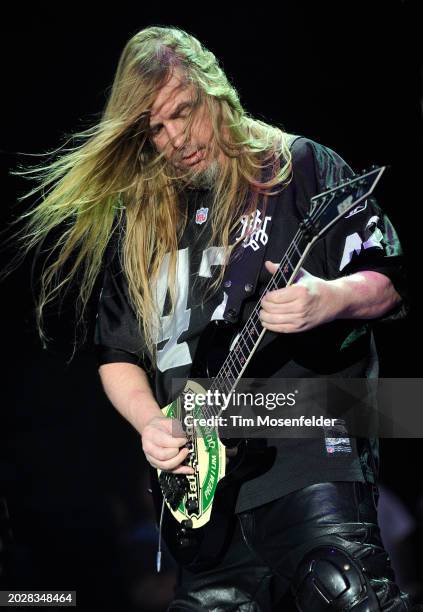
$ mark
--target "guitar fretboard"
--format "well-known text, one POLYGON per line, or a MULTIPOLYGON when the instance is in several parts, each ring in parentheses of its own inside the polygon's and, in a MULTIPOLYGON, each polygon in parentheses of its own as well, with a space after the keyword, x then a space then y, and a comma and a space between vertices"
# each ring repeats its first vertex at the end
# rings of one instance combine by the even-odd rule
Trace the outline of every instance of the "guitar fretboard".
MULTIPOLYGON (((222 365, 210 388, 211 392, 216 391, 227 394, 232 391, 241 377, 260 342, 266 330, 262 327, 259 315, 261 304, 261 300, 267 292, 285 287, 292 283, 296 273, 305 257, 307 244, 309 240, 303 231, 299 230, 287 250, 277 270, 268 283, 261 296, 244 326, 236 338, 226 359, 222 365)), ((210 410, 214 416, 218 416, 220 412, 217 407, 209 406, 210 410)))

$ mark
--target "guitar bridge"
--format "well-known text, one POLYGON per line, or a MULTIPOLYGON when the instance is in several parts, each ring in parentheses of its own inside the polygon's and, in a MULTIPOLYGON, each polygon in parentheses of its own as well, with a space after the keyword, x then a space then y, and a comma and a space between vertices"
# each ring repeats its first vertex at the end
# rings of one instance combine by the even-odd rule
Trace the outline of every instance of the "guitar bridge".
POLYGON ((183 498, 188 491, 189 486, 188 481, 185 475, 180 475, 162 471, 159 477, 159 482, 163 495, 170 506, 173 510, 177 509, 183 498))

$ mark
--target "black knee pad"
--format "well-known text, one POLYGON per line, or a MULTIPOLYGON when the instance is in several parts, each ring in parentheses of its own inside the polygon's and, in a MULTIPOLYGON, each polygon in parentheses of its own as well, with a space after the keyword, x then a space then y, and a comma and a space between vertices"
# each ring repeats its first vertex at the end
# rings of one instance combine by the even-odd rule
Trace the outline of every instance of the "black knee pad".
POLYGON ((302 612, 326 612, 330 610, 346 612, 375 612, 380 610, 379 603, 368 578, 359 563, 343 550, 330 546, 321 546, 310 551, 302 560, 298 567, 292 584, 292 588, 298 610, 302 612))

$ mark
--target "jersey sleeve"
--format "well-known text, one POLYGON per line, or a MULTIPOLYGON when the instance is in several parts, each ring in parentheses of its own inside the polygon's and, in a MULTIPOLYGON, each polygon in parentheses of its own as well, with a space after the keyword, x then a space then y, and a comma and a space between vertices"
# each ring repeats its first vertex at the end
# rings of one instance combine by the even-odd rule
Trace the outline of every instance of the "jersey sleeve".
MULTIPOLYGON (((375 271, 383 274, 389 278, 397 291, 402 298, 402 302, 391 311, 382 316, 379 320, 389 320, 402 318, 407 314, 408 306, 407 283, 403 252, 398 235, 390 220, 372 196, 350 211, 332 227, 322 239, 327 279, 335 279, 361 271, 375 271)), ((303 170, 307 176, 306 186, 308 204, 311 197, 344 180, 352 177, 354 173, 348 164, 335 152, 328 148, 308 140, 298 144, 299 171, 303 170)))
POLYGON ((324 240, 329 278, 337 278, 368 270, 381 273, 388 277, 403 300, 402 306, 396 309, 397 314, 405 314, 406 306, 408 302, 406 276, 403 252, 398 235, 389 218, 382 210, 373 197, 369 197, 366 201, 350 211, 341 221, 330 230, 324 240))
POLYGON ((99 366, 106 363, 121 362, 132 363, 145 369, 149 369, 149 361, 145 350, 145 346, 136 315, 130 302, 127 284, 123 270, 120 264, 120 257, 116 239, 112 238, 106 252, 102 287, 98 304, 95 329, 94 342, 99 366))

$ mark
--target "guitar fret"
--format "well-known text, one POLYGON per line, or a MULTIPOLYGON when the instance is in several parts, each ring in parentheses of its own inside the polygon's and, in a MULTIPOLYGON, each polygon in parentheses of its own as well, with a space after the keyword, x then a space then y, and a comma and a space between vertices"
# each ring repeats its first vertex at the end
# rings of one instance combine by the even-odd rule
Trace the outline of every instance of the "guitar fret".
MULTIPOLYGON (((293 245, 296 250, 300 260, 300 257, 301 259, 302 254, 298 247, 296 242, 294 240, 293 245)), ((302 240, 302 237, 299 239, 302 240)))
POLYGON ((254 346, 256 341, 251 334, 250 329, 251 329, 249 325, 247 328, 248 337, 245 340, 246 344, 250 351, 254 346), (247 341, 248 342, 252 343, 252 348, 248 347, 247 341))
POLYGON ((242 354, 243 364, 247 361, 248 361, 249 353, 248 346, 245 341, 245 339, 241 336, 239 341, 242 354), (247 349, 246 350, 246 355, 244 352, 243 348, 247 349))
POLYGON ((242 370, 242 364, 241 364, 238 359, 238 364, 235 360, 236 355, 233 354, 233 351, 231 351, 225 363, 227 362, 227 372, 231 373, 231 368, 233 368, 235 372, 235 377, 237 377, 242 370), (238 371, 237 366, 241 366, 239 370, 238 371))
POLYGON ((257 329, 254 319, 253 314, 253 312, 248 323, 248 325, 246 325, 246 331, 248 335, 249 339, 255 343, 261 331, 257 329))
POLYGON ((220 392, 223 388, 223 392, 226 393, 229 391, 229 388, 226 386, 227 384, 225 379, 222 379, 219 385, 219 390, 220 392))
POLYGON ((288 264, 286 264, 286 268, 289 265, 291 272, 292 273, 294 269, 294 266, 292 264, 290 259, 288 255, 286 255, 286 259, 288 260, 288 264))
POLYGON ((241 349, 238 341, 237 344, 231 352, 233 362, 235 362, 235 358, 236 359, 241 367, 241 368, 240 372, 242 370, 243 362, 242 360, 243 358, 245 363, 245 357, 244 357, 242 349, 241 349), (242 357, 240 358, 238 354, 234 351, 238 351, 236 350, 240 350, 241 354, 242 352, 242 357))
MULTIPOLYGON (((282 275, 285 285, 286 285, 288 281, 282 269, 281 269, 277 272, 282 275)), ((275 283, 277 288, 279 288, 278 284, 275 283)))

